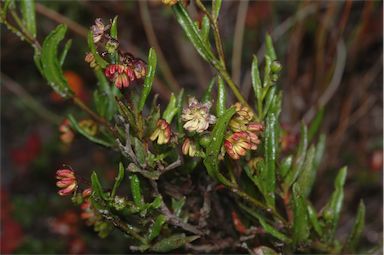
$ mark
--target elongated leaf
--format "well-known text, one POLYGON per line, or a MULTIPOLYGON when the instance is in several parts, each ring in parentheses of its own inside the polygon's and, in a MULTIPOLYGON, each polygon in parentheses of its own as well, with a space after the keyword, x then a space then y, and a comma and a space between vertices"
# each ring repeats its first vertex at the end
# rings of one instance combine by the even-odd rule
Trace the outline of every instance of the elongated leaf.
POLYGON ((264 109, 263 108, 262 120, 267 115, 270 109, 270 108, 274 101, 276 96, 276 87, 271 87, 268 91, 265 98, 264 109))
POLYGON ((93 35, 91 31, 88 34, 88 46, 90 50, 93 55, 98 66, 102 67, 100 68, 105 68, 108 64, 108 62, 103 59, 98 53, 96 49, 96 47, 93 40, 93 35))
POLYGON ((315 149, 316 148, 312 145, 309 149, 306 156, 305 162, 303 168, 303 170, 298 178, 296 183, 297 183, 301 191, 304 198, 308 197, 312 188, 315 178, 317 169, 314 168, 315 149))
POLYGON ((202 102, 204 103, 212 101, 212 94, 213 88, 215 84, 216 81, 216 77, 214 77, 210 82, 208 86, 208 87, 204 93, 202 98, 202 102))
POLYGON ((179 199, 172 198, 172 209, 174 214, 178 217, 181 215, 182 209, 185 204, 186 198, 185 196, 184 196, 179 199))
POLYGON ((308 133, 308 141, 310 142, 317 133, 321 125, 324 115, 324 107, 322 107, 317 113, 309 128, 308 133))
POLYGON ((276 60, 276 55, 273 45, 272 39, 270 35, 268 34, 267 33, 265 40, 266 50, 266 54, 271 60, 272 61, 276 60))
POLYGON ((318 169, 320 165, 321 161, 322 160, 326 145, 326 136, 323 134, 321 134, 319 138, 319 139, 318 143, 316 147, 316 151, 314 161, 314 168, 318 169))
POLYGON ((164 119, 169 123, 171 123, 173 118, 176 114, 178 110, 177 105, 177 99, 173 93, 172 92, 170 100, 163 114, 163 119, 164 119))
POLYGON ((300 174, 305 160, 308 143, 307 127, 304 125, 302 125, 301 132, 301 136, 299 145, 292 168, 288 173, 284 181, 284 185, 283 185, 285 190, 288 190, 289 188, 295 181, 300 174))
POLYGON ((286 243, 290 243, 292 240, 284 234, 279 231, 275 228, 266 222, 266 221, 263 216, 259 214, 254 210, 240 203, 239 204, 240 208, 247 212, 250 215, 257 219, 262 227, 264 231, 278 239, 286 243))
POLYGON ((205 60, 210 62, 214 62, 215 58, 212 53, 211 50, 206 47, 202 39, 198 30, 198 29, 189 16, 189 15, 183 6, 182 2, 178 2, 178 3, 172 6, 172 8, 178 22, 183 29, 187 36, 198 52, 205 60))
POLYGON ((199 238, 200 237, 196 235, 192 236, 187 236, 184 234, 175 234, 171 236, 161 240, 153 245, 151 248, 152 251, 157 252, 164 252, 162 253, 168 252, 181 247, 188 243, 189 243, 199 238))
POLYGON ((209 19, 205 14, 202 19, 201 25, 201 29, 200 32, 203 42, 207 45, 209 45, 209 38, 210 24, 209 19))
MULTIPOLYGON (((218 166, 219 162, 218 158, 224 138, 226 129, 229 122, 231 118, 235 112, 235 108, 230 108, 220 117, 219 117, 217 121, 211 134, 211 144, 208 145, 206 152, 206 157, 203 162, 207 170, 209 175, 214 178, 218 178, 220 173, 218 166)), ((230 183, 226 183, 227 184, 231 185, 230 183)))
POLYGON ((364 228, 365 222, 365 206, 363 201, 360 201, 358 209, 357 214, 353 228, 344 246, 343 250, 345 251, 354 252, 364 228))
POLYGON ((296 245, 297 244, 304 241, 308 238, 310 232, 309 231, 309 225, 306 204, 301 194, 300 187, 296 184, 294 184, 293 187, 292 201, 293 205, 293 241, 296 245))
POLYGON ((181 117, 184 101, 184 89, 181 89, 181 90, 178 95, 177 98, 176 108, 178 109, 177 114, 177 129, 181 134, 183 131, 183 123, 181 117))
POLYGON ((118 17, 119 16, 115 16, 112 22, 110 30, 110 34, 112 38, 117 39, 118 35, 117 25, 118 17))
POLYGON ((60 59, 60 66, 62 66, 63 65, 68 52, 72 44, 72 39, 71 39, 67 41, 65 45, 62 53, 60 59))
POLYGON ((276 130, 278 124, 277 122, 277 118, 274 113, 270 113, 267 117, 266 122, 266 126, 264 134, 265 135, 264 139, 265 151, 265 162, 266 170, 263 174, 263 180, 265 183, 265 188, 264 193, 267 204, 271 207, 274 207, 275 201, 275 184, 276 180, 275 171, 278 149, 278 139, 279 134, 276 130))
POLYGON ((166 221, 166 217, 163 215, 159 215, 156 219, 152 226, 150 228, 148 235, 148 240, 151 241, 157 237, 159 235, 162 228, 166 221))
POLYGON ((155 50, 151 47, 148 54, 148 58, 147 73, 144 82, 143 89, 140 98, 138 108, 139 111, 142 111, 143 109, 148 96, 151 92, 155 74, 157 62, 157 56, 155 50))
POLYGON ((222 0, 213 0, 212 3, 212 16, 214 20, 218 20, 217 19, 219 15, 222 3, 222 0))
POLYGON ((321 237, 323 235, 323 231, 319 221, 318 220, 317 214, 316 211, 312 205, 308 202, 307 203, 307 209, 309 220, 311 223, 313 227, 317 234, 321 237))
POLYGON ((114 145, 108 141, 103 140, 91 135, 80 127, 78 123, 74 117, 70 114, 69 113, 68 118, 72 127, 78 132, 84 136, 91 141, 98 144, 108 147, 112 147, 114 145))
POLYGON ((111 197, 114 197, 116 194, 116 192, 122 181, 123 181, 124 177, 125 170, 123 165, 120 161, 119 165, 119 169, 117 177, 115 178, 115 182, 111 193, 111 197))
POLYGON ((280 173, 281 177, 283 177, 284 178, 288 172, 288 171, 291 167, 292 163, 293 160, 291 159, 293 158, 292 155, 291 155, 286 158, 284 158, 281 164, 280 169, 280 173))
POLYGON ((334 186, 335 190, 332 194, 331 198, 325 207, 323 211, 322 215, 328 227, 327 230, 328 230, 327 237, 328 241, 331 241, 333 239, 337 224, 339 219, 343 201, 344 197, 344 193, 343 188, 345 181, 347 172, 347 168, 343 167, 339 172, 335 180, 334 186))
POLYGON ((140 181, 138 176, 134 174, 131 174, 129 178, 130 178, 131 193, 132 193, 133 200, 136 206, 141 207, 145 204, 144 203, 143 197, 141 192, 140 181))
POLYGON ((21 0, 20 3, 21 10, 23 22, 28 31, 34 39, 36 36, 36 29, 35 10, 35 1, 33 0, 21 0))
POLYGON ((216 113, 217 117, 219 117, 223 115, 226 109, 226 98, 227 98, 225 86, 223 79, 219 76, 218 79, 218 85, 217 96, 216 109, 216 113))
POLYGON ((261 118, 262 108, 262 99, 263 101, 262 92, 262 85, 259 72, 257 56, 253 54, 252 69, 251 67, 252 85, 253 89, 257 103, 257 108, 260 116, 258 117, 261 118))
POLYGON ((94 171, 93 171, 91 176, 92 190, 96 195, 104 200, 107 200, 107 195, 104 193, 98 177, 96 172, 94 171))
POLYGON ((145 164, 145 163, 147 159, 147 154, 143 144, 142 143, 138 138, 134 137, 133 139, 133 143, 135 154, 139 163, 142 165, 145 164))
POLYGON ((51 87, 59 94, 63 97, 66 98, 73 96, 73 92, 70 88, 63 74, 58 57, 58 45, 63 39, 67 29, 65 25, 61 24, 56 27, 45 39, 43 43, 41 54, 41 60, 42 68, 44 75, 48 82, 51 87))

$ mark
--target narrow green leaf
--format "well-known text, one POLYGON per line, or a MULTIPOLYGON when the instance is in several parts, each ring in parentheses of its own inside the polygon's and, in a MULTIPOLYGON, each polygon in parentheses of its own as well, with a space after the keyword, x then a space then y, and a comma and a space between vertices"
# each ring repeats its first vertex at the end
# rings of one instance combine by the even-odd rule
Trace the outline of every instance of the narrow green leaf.
POLYGON ((317 169, 319 168, 321 161, 322 160, 326 145, 326 136, 323 134, 321 134, 319 138, 319 139, 318 143, 316 147, 316 151, 314 161, 314 168, 317 169))
POLYGON ((98 177, 96 172, 94 171, 93 170, 91 177, 92 191, 99 197, 104 200, 107 200, 107 195, 104 193, 98 177))
POLYGON ((335 190, 332 194, 331 198, 324 208, 322 214, 323 217, 328 227, 327 230, 328 231, 327 236, 328 241, 332 241, 340 215, 341 210, 344 197, 344 193, 343 188, 345 181, 347 172, 347 168, 343 167, 339 172, 335 180, 334 186, 335 190))
POLYGON ((41 53, 40 49, 36 48, 34 48, 34 55, 33 57, 35 65, 38 69, 41 75, 45 77, 44 72, 42 68, 41 57, 41 53))
POLYGON ((264 134, 264 146, 265 156, 264 154, 265 159, 266 171, 263 173, 266 174, 262 177, 265 184, 265 189, 264 193, 266 201, 268 206, 274 207, 275 201, 275 186, 276 178, 275 173, 276 163, 278 151, 278 146, 279 134, 276 130, 278 123, 277 117, 272 113, 267 116, 266 121, 266 126, 264 134))
POLYGON ((264 231, 278 239, 286 243, 290 243, 291 241, 291 239, 284 234, 279 231, 269 224, 267 223, 263 216, 257 213, 256 210, 253 210, 244 205, 240 203, 239 204, 240 208, 242 209, 250 215, 257 219, 262 227, 264 231))
POLYGON ((59 94, 63 97, 66 98, 73 96, 73 92, 69 87, 68 83, 64 77, 57 54, 58 46, 63 39, 67 29, 65 25, 61 24, 56 27, 45 39, 43 43, 41 55, 42 70, 43 70, 45 78, 46 78, 50 86, 59 94))
POLYGON ((89 31, 88 34, 88 46, 90 50, 93 55, 98 66, 102 67, 100 68, 105 68, 108 64, 108 62, 103 59, 98 53, 95 45, 93 39, 93 35, 91 31, 89 31))
POLYGON ((261 118, 262 108, 262 99, 263 101, 262 92, 262 84, 259 71, 258 64, 257 56, 253 54, 253 58, 251 70, 252 81, 252 85, 257 103, 257 107, 259 115, 260 115, 259 118, 261 118))
POLYGON ((227 96, 225 86, 223 79, 219 76, 218 77, 218 85, 217 96, 216 109, 216 113, 217 117, 219 117, 223 115, 226 109, 226 100, 227 96))
POLYGON ((118 35, 117 25, 118 17, 119 16, 115 16, 112 22, 110 30, 110 35, 113 39, 117 39, 118 35))
POLYGON ((20 2, 21 6, 21 10, 23 22, 28 31, 34 39, 36 36, 36 29, 35 10, 35 1, 33 0, 21 0, 20 2))
POLYGON ((185 203, 186 199, 186 197, 184 196, 179 199, 173 198, 172 199, 172 209, 174 214, 178 217, 181 215, 182 209, 185 203))
POLYGON ((157 237, 160 233, 161 230, 163 226, 166 221, 166 217, 163 215, 159 215, 156 219, 155 221, 150 228, 149 231, 147 240, 151 241, 157 237))
POLYGON ((170 100, 164 112, 163 113, 163 119, 164 119, 169 123, 171 123, 173 118, 176 114, 178 110, 177 105, 177 99, 173 93, 172 92, 170 100))
POLYGON ((317 133, 320 127, 324 116, 324 113, 325 111, 323 106, 317 113, 308 130, 308 141, 310 142, 317 133))
POLYGON ((296 182, 298 185, 301 191, 304 198, 308 197, 312 189, 313 184, 316 176, 316 170, 314 167, 315 147, 312 145, 309 149, 307 153, 305 161, 303 166, 303 170, 298 178, 296 182))
POLYGON ((293 187, 292 201, 293 205, 293 241, 296 245, 297 244, 304 241, 308 238, 310 232, 309 231, 309 226, 307 210, 305 202, 301 194, 301 190, 297 184, 294 184, 293 187))
POLYGON ((270 35, 268 34, 267 33, 265 40, 266 50, 266 54, 271 60, 272 61, 276 60, 276 55, 273 45, 272 39, 270 35))
POLYGON ((285 178, 286 174, 287 174, 289 169, 291 168, 293 159, 292 155, 289 156, 283 159, 280 167, 280 174, 282 178, 285 178))
POLYGON ((72 39, 69 39, 66 43, 64 47, 63 51, 60 58, 60 66, 63 66, 65 59, 70 48, 72 44, 72 39))
POLYGON ((186 34, 186 35, 201 56, 207 61, 211 62, 215 62, 215 58, 212 53, 211 50, 206 47, 195 24, 194 24, 189 15, 183 6, 182 2, 178 2, 178 3, 172 6, 172 8, 178 22, 183 29, 186 34))
POLYGON ((307 210, 309 219, 313 227, 317 234, 321 237, 323 235, 323 231, 321 226, 318 220, 317 214, 315 210, 312 205, 308 202, 307 203, 307 210))
POLYGON ((285 190, 288 190, 295 181, 300 174, 302 170, 304 163, 306 155, 308 143, 307 127, 303 124, 301 128, 301 136, 299 145, 295 158, 294 163, 292 167, 285 178, 283 186, 285 190))
POLYGON ((68 118, 72 127, 78 132, 82 135, 84 136, 91 141, 98 144, 102 145, 106 147, 112 147, 113 145, 113 144, 109 142, 98 138, 91 135, 80 127, 78 123, 74 117, 70 114, 69 113, 68 118))
POLYGON ((140 181, 138 176, 134 174, 132 174, 129 176, 130 180, 131 191, 133 199, 133 200, 136 206, 141 207, 145 204, 144 203, 143 197, 141 192, 140 181))
POLYGON ((201 29, 200 31, 203 42, 208 46, 209 44, 209 40, 210 24, 209 19, 205 14, 202 19, 201 25, 201 29))
POLYGON ((222 0, 213 0, 212 3, 212 16, 214 20, 218 20, 217 19, 219 16, 220 11, 222 3, 222 0))
POLYGON ((139 163, 142 165, 146 163, 147 157, 147 153, 145 149, 143 144, 142 143, 138 138, 134 137, 133 138, 133 143, 135 154, 139 163))
MULTIPOLYGON (((217 121, 211 134, 211 143, 207 146, 206 153, 206 157, 203 161, 209 175, 214 178, 219 178, 220 173, 218 168, 219 162, 218 157, 222 146, 227 126, 231 118, 235 112, 235 108, 230 108, 220 117, 219 117, 217 121)), ((230 185, 230 183, 224 181, 226 185, 230 185)))
POLYGON ((265 115, 266 117, 274 100, 276 95, 276 87, 270 87, 268 90, 267 94, 266 94, 264 106, 263 110, 262 119, 264 119, 265 115))
POLYGON ((143 89, 140 98, 138 106, 138 110, 141 111, 143 110, 146 100, 152 89, 157 62, 157 56, 155 50, 151 47, 148 54, 148 58, 147 73, 144 82, 143 89))
POLYGON ((123 180, 125 171, 123 164, 120 161, 119 165, 119 169, 117 177, 115 178, 115 182, 111 193, 111 197, 115 197, 116 193, 117 190, 123 180))
POLYGON ((215 84, 216 80, 216 77, 214 77, 210 82, 207 89, 205 91, 202 98, 202 103, 211 102, 212 100, 212 96, 213 88, 215 84))
POLYGON ((184 89, 181 89, 181 90, 178 95, 177 98, 176 108, 178 109, 177 114, 177 129, 181 134, 183 131, 183 123, 181 117, 184 101, 184 89))
POLYGON ((199 236, 195 235, 191 236, 187 236, 183 233, 184 234, 175 234, 169 237, 163 239, 154 244, 151 248, 152 251, 157 252, 164 252, 162 253, 168 252, 181 247, 188 243, 189 243, 199 238, 199 236))
POLYGON ((365 223, 365 206, 363 201, 360 201, 358 209, 357 214, 353 228, 344 246, 343 250, 348 252, 355 252, 356 247, 363 231, 365 223))

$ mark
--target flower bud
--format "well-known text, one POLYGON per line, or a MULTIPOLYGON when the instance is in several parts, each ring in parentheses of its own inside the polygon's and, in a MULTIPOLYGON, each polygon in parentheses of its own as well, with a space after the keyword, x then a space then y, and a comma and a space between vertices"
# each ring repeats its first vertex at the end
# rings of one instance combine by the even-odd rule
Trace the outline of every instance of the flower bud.
POLYGON ((235 132, 224 141, 224 146, 229 156, 234 159, 238 159, 246 154, 247 150, 250 150, 252 147, 249 136, 248 136, 247 132, 242 131, 240 132, 235 132))
POLYGON ((168 122, 163 119, 159 119, 157 123, 157 127, 150 137, 150 140, 153 141, 157 140, 157 143, 160 144, 166 144, 170 141, 171 135, 171 128, 168 122))
POLYGON ((120 89, 124 87, 124 88, 129 87, 129 86, 133 80, 134 82, 135 78, 134 71, 129 68, 126 65, 122 64, 109 64, 104 71, 105 75, 109 80, 113 81, 115 86, 120 89))
POLYGON ((185 155, 189 155, 190 157, 194 157, 196 154, 196 146, 191 139, 187 138, 186 138, 183 143, 182 148, 182 153, 185 155))
POLYGON ((106 50, 107 50, 107 52, 111 54, 115 52, 119 46, 119 42, 116 39, 110 38, 107 42, 105 46, 106 50))
POLYGON ((271 69, 272 73, 279 73, 281 71, 282 67, 282 65, 277 61, 273 61, 271 65, 271 69))
POLYGON ((96 135, 97 131, 98 131, 98 127, 96 122, 90 119, 86 119, 79 122, 79 126, 88 134, 92 136, 96 135))
POLYGON ((65 119, 61 124, 59 127, 59 130, 61 134, 60 136, 60 140, 65 144, 71 144, 74 138, 74 134, 71 129, 70 126, 69 120, 67 119, 65 119))
POLYGON ((77 188, 77 182, 76 177, 73 170, 67 169, 58 169, 56 173, 56 179, 58 180, 56 184, 57 187, 61 188, 58 192, 59 195, 64 196, 72 194, 77 188))

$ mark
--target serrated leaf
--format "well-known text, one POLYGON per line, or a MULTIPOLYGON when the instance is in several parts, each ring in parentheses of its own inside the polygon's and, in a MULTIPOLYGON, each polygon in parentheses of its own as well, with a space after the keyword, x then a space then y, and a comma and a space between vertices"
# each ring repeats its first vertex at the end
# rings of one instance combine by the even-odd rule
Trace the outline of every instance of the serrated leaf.
POLYGON ((35 9, 35 1, 33 0, 21 0, 20 2, 22 17, 23 22, 26 28, 33 38, 37 37, 36 36, 36 28, 35 9))
POLYGON ((115 182, 111 193, 111 197, 114 197, 116 194, 116 192, 122 181, 123 181, 124 177, 125 170, 123 165, 120 161, 119 165, 118 174, 116 178, 115 177, 115 182))
POLYGON ((223 115, 226 109, 226 103, 227 95, 225 85, 223 80, 219 75, 218 78, 218 83, 217 81, 218 87, 217 92, 216 111, 216 116, 219 117, 223 115))
POLYGON ((104 200, 107 200, 107 195, 104 193, 98 177, 96 172, 94 170, 91 175, 91 178, 92 190, 96 195, 104 200))
POLYGON ((364 229, 365 221, 365 206, 363 202, 364 201, 360 201, 355 221, 353 228, 347 239, 346 243, 344 245, 343 251, 350 252, 354 252, 359 241, 362 233, 364 229))
POLYGON ((294 244, 297 244, 304 241, 308 238, 310 232, 309 231, 309 226, 307 210, 305 201, 301 194, 301 192, 299 186, 295 183, 293 186, 293 191, 291 199, 292 200, 293 208, 293 240, 294 244))
POLYGON ((154 239, 159 235, 161 230, 163 226, 166 222, 166 217, 163 215, 159 215, 156 219, 155 221, 150 228, 148 234, 147 240, 151 241, 154 239))
POLYGON ((143 110, 146 100, 152 89, 157 63, 157 56, 155 50, 151 47, 148 54, 148 58, 147 73, 144 82, 143 89, 141 93, 138 106, 138 110, 141 111, 143 110))
POLYGON ((98 144, 108 147, 112 147, 113 145, 111 142, 103 140, 91 135, 79 126, 78 122, 76 120, 70 113, 68 116, 68 118, 72 127, 78 132, 82 135, 84 136, 91 141, 98 144))
POLYGON ((207 146, 206 153, 206 157, 203 161, 209 175, 215 179, 220 178, 224 184, 229 185, 231 184, 224 179, 222 175, 219 171, 219 162, 218 158, 224 138, 226 129, 229 122, 235 112, 235 108, 230 108, 220 117, 219 117, 215 125, 211 134, 211 143, 207 146))
POLYGON ((171 236, 163 239, 154 244, 151 248, 152 251, 157 252, 168 252, 181 247, 188 243, 189 243, 199 238, 200 237, 196 235, 192 236, 187 236, 184 234, 175 234, 171 236))
POLYGON ((178 22, 183 29, 186 35, 198 52, 205 60, 210 62, 214 62, 215 58, 212 53, 210 49, 206 46, 199 33, 198 29, 189 16, 189 15, 183 6, 182 2, 178 2, 178 3, 172 6, 172 8, 178 22))
POLYGON ((42 68, 44 75, 48 82, 51 87, 59 94, 63 97, 66 98, 73 96, 73 92, 70 88, 63 74, 58 57, 58 45, 63 39, 68 28, 62 24, 56 27, 45 39, 43 43, 41 54, 41 60, 42 68))

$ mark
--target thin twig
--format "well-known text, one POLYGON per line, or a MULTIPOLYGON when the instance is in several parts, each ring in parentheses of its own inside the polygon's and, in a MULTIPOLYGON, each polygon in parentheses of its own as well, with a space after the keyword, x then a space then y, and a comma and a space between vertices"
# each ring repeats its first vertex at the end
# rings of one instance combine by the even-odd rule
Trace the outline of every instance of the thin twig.
POLYGON ((245 26, 246 15, 248 8, 248 0, 244 0, 239 3, 235 28, 234 39, 234 44, 232 54, 232 77, 233 81, 237 84, 239 84, 240 80, 241 68, 242 50, 243 44, 244 30, 245 26))
MULTIPOLYGON (((189 232, 199 235, 204 235, 204 233, 196 228, 196 227, 188 223, 186 223, 181 219, 172 213, 165 203, 162 201, 160 209, 161 211, 167 219, 169 223, 173 225, 181 228, 189 232)), ((157 182, 153 180, 150 180, 151 185, 154 191, 154 196, 157 197, 162 197, 158 189, 157 182)))
POLYGON ((155 48, 159 61, 159 66, 163 74, 165 79, 174 92, 180 91, 180 86, 177 81, 173 75, 171 70, 162 51, 155 32, 152 24, 150 15, 148 9, 148 3, 145 1, 139 1, 139 6, 141 18, 147 38, 150 44, 155 48))
POLYGON ((1 78, 1 80, 3 85, 10 91, 20 98, 22 102, 39 116, 44 119, 57 125, 60 124, 62 118, 60 116, 53 112, 49 110, 32 97, 22 86, 12 79, 3 73, 1 73, 2 80, 1 78))

